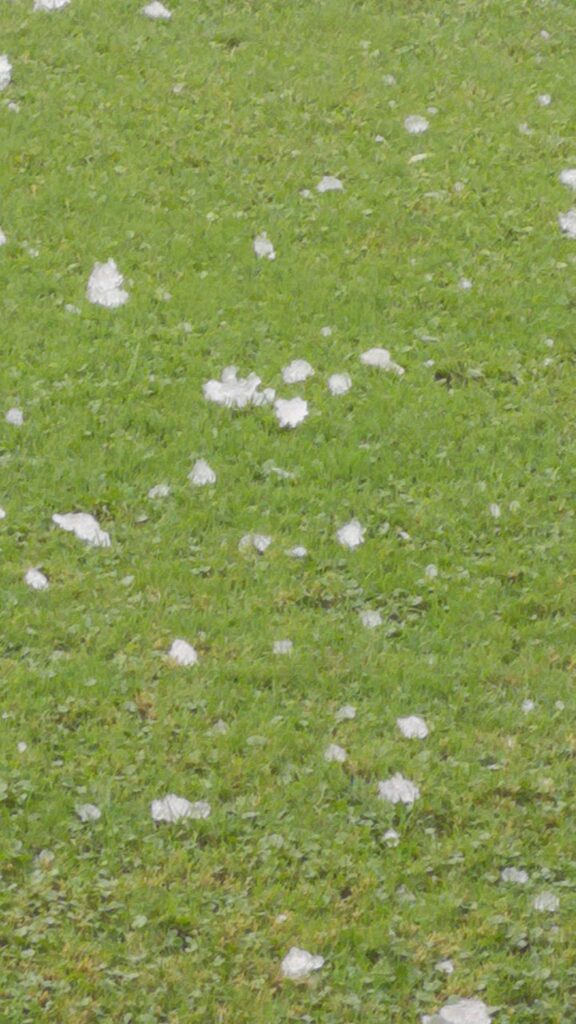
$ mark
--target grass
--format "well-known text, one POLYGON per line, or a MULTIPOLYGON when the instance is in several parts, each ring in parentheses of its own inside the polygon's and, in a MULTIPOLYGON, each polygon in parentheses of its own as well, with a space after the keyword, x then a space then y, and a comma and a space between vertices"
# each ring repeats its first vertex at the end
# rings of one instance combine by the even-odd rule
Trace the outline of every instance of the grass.
POLYGON ((70 1024, 274 1024, 407 1024, 439 1008, 451 995, 476 996, 499 1008, 496 1024, 567 1024, 575 985, 573 823, 575 616, 573 329, 575 247, 559 233, 556 217, 572 203, 557 174, 574 163, 572 4, 513 0, 180 2, 169 24, 148 22, 136 3, 80 0, 51 15, 32 12, 32 0, 13 0, 0 10, 0 48, 13 61, 13 82, 1 98, 0 224, 9 241, 0 251, 0 293, 3 298, 0 563, 3 622, 1 649, 1 1021, 70 1024), (295 432, 280 431, 269 408, 234 413, 203 401, 202 384, 230 363, 310 402, 310 416, 295 432), (132 297, 120 311, 97 309, 83 297, 93 262, 116 258, 132 297), (149 801, 168 792, 212 802, 210 819, 159 828, 150 820, 149 801), (53 512, 90 511, 112 535, 111 550, 89 550, 50 524, 53 512), (281 981, 279 963, 293 944, 325 956, 326 966, 303 985, 281 981), (420 785, 421 799, 409 810, 377 801, 377 782, 398 770, 420 785), (402 380, 360 365, 360 353, 383 344, 407 370, 402 380), (334 531, 354 515, 366 526, 366 543, 355 552, 338 547, 334 531), (283 386, 279 370, 294 357, 308 358, 317 372, 304 386, 283 386), (178 670, 164 656, 177 635, 198 647, 200 665, 178 670), (424 715, 432 731, 425 742, 403 740, 394 721, 412 712, 424 715), (186 475, 200 456, 219 474, 216 487, 191 490, 186 475), (239 554, 241 536, 254 529, 274 536, 264 556, 239 554), (274 263, 254 259, 252 239, 266 229, 279 255, 274 263), (408 136, 402 121, 436 106, 425 136, 408 136), (354 387, 342 398, 328 395, 326 377, 349 371, 354 387), (27 589, 23 572, 38 564, 51 580, 44 594, 27 589), (502 885, 499 871, 510 864, 530 871, 528 886, 502 885), (560 896, 557 914, 537 913, 531 900, 544 889, 560 896), (325 173, 341 177, 345 192, 318 196, 314 186, 325 173), (80 824, 73 807, 89 800, 103 810, 98 823, 80 824), (362 608, 380 608, 385 624, 368 631, 358 621, 362 608), (347 748, 346 765, 323 762, 330 741, 347 748), (15 404, 25 411, 22 429, 3 423, 3 412, 15 404), (159 482, 171 484, 171 497, 153 503, 145 495, 159 482), (335 711, 348 702, 358 708, 355 721, 336 724, 335 711), (293 639, 292 656, 272 656, 273 640, 293 639), (309 547, 302 563, 283 554, 294 543, 309 547), (296 475, 284 480, 266 470, 270 461, 296 475), (450 957, 456 970, 447 977, 434 964, 450 957), (382 838, 391 827, 401 835, 396 848, 382 838))

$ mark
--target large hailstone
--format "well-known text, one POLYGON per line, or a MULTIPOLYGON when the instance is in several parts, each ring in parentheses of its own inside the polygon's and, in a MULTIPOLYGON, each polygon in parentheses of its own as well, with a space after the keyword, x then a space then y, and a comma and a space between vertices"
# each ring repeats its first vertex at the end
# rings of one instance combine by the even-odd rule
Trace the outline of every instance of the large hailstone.
POLYGON ((68 5, 71 0, 35 0, 34 7, 34 11, 52 11, 61 9, 68 5))
POLYGON ((221 380, 209 380, 203 386, 204 397, 209 401, 228 408, 243 408, 249 405, 260 406, 272 403, 275 397, 274 389, 258 390, 262 380, 254 373, 250 373, 246 378, 238 378, 236 367, 231 366, 224 369, 221 375, 221 380))
POLYGON ((216 475, 208 463, 203 458, 196 461, 188 477, 189 482, 194 486, 204 486, 216 483, 216 475))
POLYGON ((392 359, 389 351, 383 348, 375 347, 363 353, 360 358, 362 363, 365 365, 376 367, 400 376, 404 375, 405 371, 403 367, 398 364, 392 359))
POLYGON ((186 799, 170 793, 166 797, 151 801, 151 817, 156 822, 164 822, 173 823, 180 820, 187 819, 200 820, 207 819, 211 814, 211 805, 207 801, 190 802, 186 799))
POLYGON ((566 169, 561 172, 559 176, 559 181, 566 186, 576 191, 576 169, 570 168, 572 169, 566 169))
POLYGON ((350 375, 346 373, 335 373, 330 376, 328 380, 328 387, 331 394, 337 396, 345 394, 350 390, 352 383, 350 375))
POLYGON ((419 788, 409 780, 403 777, 400 773, 397 773, 389 779, 378 783, 378 794, 379 798, 393 804, 401 803, 407 805, 411 805, 419 798, 420 794, 419 788))
POLYGON ((109 309, 118 308, 127 302, 129 297, 128 292, 123 289, 123 276, 119 271, 114 260, 110 259, 105 263, 95 263, 87 285, 87 298, 92 303, 109 309))
POLYGON ((343 191, 343 185, 341 180, 334 176, 330 175, 325 175, 316 186, 317 191, 320 193, 324 193, 332 191, 343 191))
POLYGON ((282 370, 282 376, 284 383, 289 384, 299 383, 314 375, 314 370, 308 361, 301 359, 295 359, 282 370))
POLYGON ((85 804, 80 804, 75 807, 75 811, 81 822, 85 823, 99 820, 101 817, 101 810, 94 804, 87 803, 85 804))
POLYGON ((274 404, 275 411, 280 427, 285 428, 294 428, 305 420, 308 414, 308 403, 301 398, 297 397, 289 400, 281 399, 277 399, 274 404))
POLYGON ((339 542, 342 546, 350 549, 354 549, 362 544, 364 539, 365 530, 357 519, 353 519, 338 530, 336 535, 339 542))
POLYGON ((565 236, 571 239, 576 239, 576 209, 572 209, 565 213, 558 215, 558 222, 561 230, 565 236))
POLYGON ((427 737, 429 732, 428 727, 424 719, 415 715, 397 719, 397 725, 400 731, 405 738, 414 739, 423 739, 427 737))
POLYGON ((265 258, 269 260, 274 260, 276 257, 276 253, 273 244, 268 238, 267 233, 264 231, 255 237, 253 245, 254 251, 257 258, 265 258))
POLYGON ((168 654, 169 659, 175 663, 181 666, 187 667, 195 665, 198 661, 198 655, 194 647, 186 641, 182 639, 177 639, 173 641, 168 654))
POLYGON ((331 743, 326 749, 324 753, 324 760, 329 763, 344 763, 347 759, 347 754, 346 750, 337 744, 331 743))
POLYGON ((22 410, 15 407, 8 410, 5 416, 5 419, 8 424, 19 427, 23 425, 24 421, 24 416, 22 410))
POLYGON ((52 517, 53 522, 66 532, 72 532, 79 539, 91 546, 98 547, 111 547, 111 542, 109 534, 101 529, 97 521, 91 514, 81 513, 68 513, 63 515, 55 514, 52 517))
POLYGON ((12 65, 7 55, 2 53, 0 56, 0 91, 4 90, 10 84, 11 80, 12 65))
POLYGON ((308 977, 312 972, 321 968, 325 962, 322 956, 310 954, 308 951, 293 946, 283 960, 281 966, 282 975, 286 978, 292 980, 300 980, 308 977))
POLYGON ((411 115, 406 117, 404 123, 405 130, 410 134, 417 135, 425 133, 429 127, 429 122, 425 117, 418 115, 411 115))
POLYGON ((421 1024, 491 1024, 492 1011, 483 1001, 476 999, 460 999, 449 1002, 442 1007, 438 1013, 431 1016, 424 1016, 421 1024))
POLYGON ((504 882, 523 885, 528 883, 529 879, 529 875, 527 871, 523 869, 518 869, 514 867, 507 867, 501 870, 501 880, 504 882))
POLYGON ((149 18, 153 20, 170 20, 172 16, 172 12, 165 7, 159 0, 153 0, 142 9, 142 13, 149 18))
POLYGON ((31 589, 39 591, 46 590, 49 586, 49 582, 46 576, 39 570, 35 568, 31 568, 25 574, 25 582, 31 589))
POLYGON ((258 554, 262 554, 265 552, 272 542, 272 537, 257 533, 251 533, 243 536, 240 541, 238 547, 239 551, 243 552, 252 548, 258 552, 258 554))

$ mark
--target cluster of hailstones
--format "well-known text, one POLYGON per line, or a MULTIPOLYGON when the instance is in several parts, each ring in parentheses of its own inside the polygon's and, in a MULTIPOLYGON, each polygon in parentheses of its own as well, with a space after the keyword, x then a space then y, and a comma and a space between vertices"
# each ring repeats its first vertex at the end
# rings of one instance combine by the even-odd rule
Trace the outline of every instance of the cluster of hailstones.
MULTIPOLYGON (((308 416, 308 403, 302 398, 278 398, 271 387, 260 390, 261 380, 254 372, 240 379, 234 366, 222 371, 221 380, 210 380, 204 386, 205 399, 228 408, 273 405, 280 428, 295 428, 308 416)), ((94 265, 87 287, 87 298, 91 303, 110 309, 122 307, 129 299, 122 275, 113 259, 94 265)), ((435 1014, 422 1016, 422 1024, 490 1024, 495 1010, 480 1000, 453 998, 435 1014)), ((158 823, 173 823, 185 820, 200 820, 210 817, 211 807, 207 801, 192 802, 173 794, 151 801, 151 818, 158 823)), ((53 515, 53 523, 91 546, 110 547, 111 539, 92 515, 85 513, 67 513, 53 515)), ((293 946, 281 962, 281 976, 294 981, 304 980, 324 966, 324 957, 293 946)), ((392 804, 411 805, 420 797, 419 787, 397 772, 390 778, 378 783, 378 797, 392 804)), ((403 376, 404 371, 385 348, 373 348, 361 354, 361 363, 403 376)), ((198 662, 197 650, 185 640, 175 639, 168 653, 171 662, 189 668, 198 662)), ((429 728, 423 718, 413 715, 396 720, 402 735, 409 739, 425 739, 429 728)), ((344 547, 355 548, 364 541, 364 528, 354 519, 337 530, 337 538, 344 547)), ((282 375, 285 384, 302 383, 315 372, 306 360, 296 359, 285 368, 282 375)), ((217 477, 206 461, 198 460, 190 475, 190 482, 197 487, 215 483, 217 477)), ((254 239, 253 248, 257 259, 274 261, 277 252, 264 230, 254 239)), ((332 395, 344 395, 353 384, 348 373, 339 372, 329 376, 328 387, 332 395)), ((141 10, 149 19, 168 21, 173 15, 161 2, 153 0, 141 10)), ((554 912, 560 904, 555 893, 543 892, 534 898, 533 907, 539 911, 554 912)), ((576 208, 558 216, 559 227, 567 238, 576 239, 576 208)), ((99 821, 102 812, 95 804, 77 804, 76 813, 82 823, 99 821)), ((49 580, 39 569, 29 569, 25 576, 26 583, 34 590, 48 590, 49 580)), ((416 136, 429 129, 428 119, 412 114, 404 121, 405 131, 416 136)), ((253 547, 262 554, 272 539, 252 533, 241 539, 240 548, 253 547)), ((319 193, 343 191, 343 183, 336 177, 326 174, 315 187, 319 193)), ((526 871, 511 867, 502 870, 502 881, 525 885, 530 878, 526 871)), ((0 92, 8 87, 12 79, 12 65, 7 55, 0 55, 0 92)), ((67 6, 71 0, 34 0, 34 11, 57 11, 67 6)), ((346 751, 337 744, 330 744, 323 755, 327 762, 343 763, 347 758, 346 751)), ((576 192, 576 169, 566 169, 559 174, 559 182, 576 192)), ((23 415, 20 409, 10 409, 6 421, 18 427, 23 424, 23 415)), ((364 624, 370 627, 380 624, 379 612, 362 612, 364 624)), ((355 717, 355 708, 346 705, 336 714, 339 721, 355 717)), ((291 641, 275 641, 274 649, 277 654, 290 653, 291 641)), ((169 492, 167 485, 159 485, 149 492, 150 498, 165 497, 169 492)), ((446 973, 453 973, 452 961, 441 961, 436 967, 446 973)), ((399 835, 390 829, 385 838, 393 845, 399 841, 399 835)), ((294 548, 290 553, 297 557, 305 556, 306 548, 294 548)), ((552 98, 544 96, 537 98, 541 106, 548 106, 552 98)), ((0 247, 8 241, 0 228, 0 247)), ((471 282, 463 278, 462 288, 471 288, 471 282)), ((4 509, 0 509, 0 519, 5 517, 4 509)))

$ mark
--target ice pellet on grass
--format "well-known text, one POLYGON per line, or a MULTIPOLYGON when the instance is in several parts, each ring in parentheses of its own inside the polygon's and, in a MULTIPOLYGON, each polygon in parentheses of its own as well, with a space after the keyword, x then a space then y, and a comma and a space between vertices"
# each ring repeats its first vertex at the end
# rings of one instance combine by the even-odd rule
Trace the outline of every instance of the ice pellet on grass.
POLYGON ((523 885, 528 883, 529 879, 529 875, 527 871, 513 867, 506 867, 501 872, 501 880, 504 882, 523 885))
POLYGON ((274 389, 258 390, 262 380, 254 373, 250 373, 246 378, 238 378, 236 367, 230 366, 223 370, 220 381, 216 380, 209 380, 203 386, 204 397, 209 401, 228 408, 242 409, 250 405, 259 407, 273 402, 275 395, 274 389))
POLYGON ((293 642, 290 640, 276 640, 273 644, 273 653, 277 655, 287 655, 292 653, 293 649, 293 642))
POLYGON ((576 168, 570 168, 562 171, 559 176, 559 181, 567 187, 576 190, 576 168))
POLYGON ((35 568, 32 568, 27 571, 24 578, 26 583, 31 589, 39 591, 46 590, 49 586, 49 582, 46 576, 39 570, 35 568))
POLYGON ((260 554, 265 552, 272 542, 272 538, 269 536, 257 533, 251 533, 243 536, 240 541, 238 546, 240 551, 243 552, 252 548, 260 554))
POLYGON ((335 762, 336 763, 344 763, 347 759, 347 754, 344 748, 336 744, 330 744, 326 749, 324 753, 324 760, 329 763, 335 762))
POLYGON ((350 375, 346 373, 335 373, 330 376, 328 380, 328 389, 332 395, 337 396, 345 394, 349 391, 352 385, 352 381, 350 375))
POLYGON ((566 237, 570 239, 576 239, 576 209, 572 209, 567 212, 558 215, 558 222, 561 230, 566 237))
POLYGON ((49 12, 62 9, 70 3, 70 0, 35 0, 34 5, 34 11, 45 11, 49 12))
POLYGON ((276 253, 273 244, 269 239, 266 232, 264 231, 255 237, 253 245, 254 252, 257 258, 262 259, 274 260, 276 257, 276 253))
POLYGON ((148 492, 148 498, 153 500, 167 498, 170 494, 170 487, 166 484, 159 484, 152 487, 148 492))
POLYGON ((208 463, 203 458, 196 461, 191 472, 187 477, 191 485, 199 487, 214 484, 216 481, 216 475, 208 463))
POLYGON ((491 1024, 492 1011, 483 1001, 476 999, 454 999, 445 1004, 437 1013, 430 1016, 426 1015, 422 1016, 422 1024, 491 1024))
POLYGON ((287 979, 294 980, 300 980, 308 977, 312 972, 320 969, 324 964, 324 957, 311 954, 307 951, 293 946, 283 960, 281 966, 282 975, 287 979))
POLYGON ((407 805, 411 805, 419 798, 420 794, 419 788, 409 780, 403 777, 400 773, 397 773, 389 779, 378 783, 378 795, 380 799, 393 804, 401 803, 407 805))
POLYGON ((332 191, 343 191, 343 185, 341 180, 334 176, 330 175, 325 175, 316 186, 317 191, 320 193, 324 193, 332 191))
POLYGON ((356 708, 352 705, 343 705, 335 714, 335 718, 337 722, 349 721, 355 719, 356 715, 356 708))
POLYGON ((125 304, 129 297, 128 292, 123 287, 123 277, 113 259, 109 259, 106 263, 96 262, 89 278, 87 288, 87 299, 93 304, 110 309, 115 309, 125 304))
POLYGON ((374 629, 382 625, 382 617, 380 612, 376 610, 364 610, 359 613, 361 622, 364 627, 368 629, 374 629))
POLYGON ((91 546, 98 547, 111 547, 111 542, 109 534, 101 529, 97 521, 91 514, 83 513, 68 513, 63 515, 55 514, 52 517, 53 522, 66 532, 71 532, 79 539, 91 546))
POLYGON ((405 130, 410 134, 417 135, 425 133, 429 127, 429 122, 425 117, 418 115, 411 115, 405 118, 404 123, 405 130))
POLYGON ((429 732, 428 727, 424 719, 418 716, 410 716, 397 719, 397 725, 400 731, 405 738, 414 739, 423 739, 427 737, 429 732))
POLYGON ((150 809, 153 821, 171 823, 186 819, 199 820, 207 819, 212 811, 209 803, 205 801, 200 801, 192 803, 186 799, 173 794, 170 794, 163 798, 152 801, 150 809))
POLYGON ((75 807, 75 811, 80 821, 84 823, 96 821, 101 818, 101 810, 94 804, 87 803, 85 804, 80 804, 75 807))
POLYGON ((289 400, 283 399, 277 399, 274 404, 275 414, 281 428, 294 428, 304 421, 308 414, 308 402, 298 397, 289 400))
POLYGON ((147 17, 153 20, 170 20, 172 16, 172 12, 168 9, 158 0, 151 0, 153 1, 142 8, 142 13, 147 17))
POLYGON ((8 424, 19 427, 22 426, 24 422, 24 418, 22 410, 18 408, 10 408, 5 415, 5 419, 8 424))
POLYGON ((12 65, 7 55, 2 53, 0 56, 0 91, 4 90, 9 85, 11 81, 12 65))
POLYGON ((357 519, 354 519, 338 529, 336 536, 339 543, 345 548, 353 549, 361 545, 364 541, 365 530, 357 519))
POLYGON ((559 908, 559 899, 553 892, 543 892, 535 897, 533 901, 533 908, 538 911, 543 912, 548 912, 553 913, 559 908))
POLYGON ((186 667, 195 665, 198 661, 198 656, 194 647, 186 641, 182 639, 177 639, 173 641, 168 654, 169 659, 176 664, 186 667))
POLYGON ((295 359, 282 370, 282 376, 284 383, 289 384, 299 383, 304 381, 314 375, 314 370, 308 361, 301 359, 295 359))
POLYGON ((398 364, 392 359, 389 351, 383 348, 375 347, 364 352, 360 357, 362 364, 385 370, 386 372, 390 372, 398 376, 403 376, 405 372, 404 368, 398 364))

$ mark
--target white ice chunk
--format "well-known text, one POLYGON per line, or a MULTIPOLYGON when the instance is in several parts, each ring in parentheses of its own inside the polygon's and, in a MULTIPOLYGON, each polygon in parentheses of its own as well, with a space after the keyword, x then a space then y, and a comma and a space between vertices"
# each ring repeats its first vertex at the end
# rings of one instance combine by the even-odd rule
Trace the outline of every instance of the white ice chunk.
POLYGON ((333 191, 343 191, 343 185, 341 180, 334 176, 330 175, 325 175, 316 186, 316 188, 319 193, 323 193, 333 191))
POLYGON ((199 801, 193 804, 186 799, 170 793, 166 797, 151 801, 151 817, 156 822, 164 822, 173 823, 179 820, 186 819, 202 820, 209 818, 211 811, 211 805, 205 801, 199 801))
POLYGON ((267 233, 264 231, 255 237, 253 245, 255 255, 259 258, 265 258, 269 260, 274 260, 276 257, 276 253, 273 244, 268 238, 267 233))
POLYGON ((169 659, 179 665, 187 667, 194 665, 198 662, 198 656, 195 648, 186 641, 181 639, 177 639, 173 641, 168 654, 169 659))
POLYGON ((196 461, 188 477, 189 482, 194 486, 202 486, 214 484, 216 481, 216 474, 204 459, 201 459, 196 461))
POLYGON ((376 347, 363 353, 360 358, 362 363, 365 365, 376 367, 400 376, 404 375, 405 370, 391 358, 390 352, 384 348, 376 347))
POLYGON ((397 773, 389 779, 378 783, 378 794, 379 798, 393 804, 401 803, 408 805, 412 804, 419 798, 420 794, 419 788, 409 780, 403 777, 400 773, 397 773))
POLYGON ((321 968, 324 963, 324 958, 320 956, 311 954, 305 950, 293 946, 283 960, 281 966, 281 972, 285 978, 293 980, 299 980, 308 977, 310 973, 321 968))
POLYGON ((52 517, 53 522, 66 532, 72 532, 79 539, 94 547, 111 547, 111 542, 109 534, 101 529, 97 521, 91 514, 83 513, 68 513, 63 515, 55 514, 52 517))
POLYGON ((128 292, 123 289, 123 276, 119 271, 114 260, 110 259, 104 263, 95 263, 87 285, 87 298, 92 303, 110 309, 117 308, 126 303, 129 297, 128 292))
POLYGON ((298 396, 290 400, 282 399, 277 399, 274 404, 275 411, 280 427, 285 428, 294 428, 305 420, 308 414, 308 402, 298 396))
POLYGON ((424 719, 415 715, 397 719, 397 725, 400 731, 405 738, 414 739, 423 739, 427 737, 429 732, 428 727, 424 719))
POLYGON ((348 392, 352 385, 352 381, 350 375, 346 373, 335 373, 330 376, 328 380, 328 387, 332 395, 342 395, 348 392))
POLYGON ((338 530, 336 535, 339 542, 343 547, 353 549, 361 545, 364 541, 365 530, 357 519, 353 519, 338 530))
POLYGON ((31 589, 39 591, 48 589, 49 585, 49 582, 46 576, 39 570, 35 568, 30 568, 25 574, 24 578, 26 583, 31 589))
POLYGON ((282 370, 282 378, 286 384, 290 384, 299 383, 314 375, 314 370, 308 361, 302 359, 295 359, 282 370))

